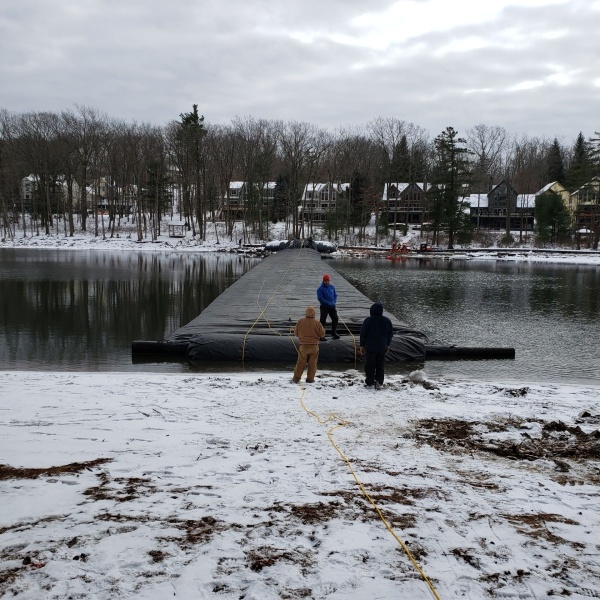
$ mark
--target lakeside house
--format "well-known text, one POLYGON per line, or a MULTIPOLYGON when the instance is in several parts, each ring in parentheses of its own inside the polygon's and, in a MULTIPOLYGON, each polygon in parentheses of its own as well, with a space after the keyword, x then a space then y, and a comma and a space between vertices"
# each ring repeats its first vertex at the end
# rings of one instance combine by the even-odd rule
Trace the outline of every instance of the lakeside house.
MULTIPOLYGON (((596 176, 572 193, 557 181, 549 183, 533 194, 520 194, 508 181, 501 181, 487 191, 472 192, 459 198, 475 229, 501 230, 507 228, 507 219, 511 230, 531 231, 535 224, 535 200, 546 194, 558 194, 570 215, 574 230, 594 231, 600 217, 600 176, 596 176)), ((388 224, 418 228, 430 221, 430 201, 428 197, 432 187, 425 182, 393 182, 384 184, 382 194, 378 202, 380 214, 385 215, 388 224)), ((219 219, 243 220, 251 211, 272 215, 276 200, 277 183, 273 181, 258 183, 231 181, 226 188, 217 192, 215 202, 219 219)), ((60 212, 69 198, 76 207, 83 195, 77 181, 60 175, 43 181, 35 174, 29 174, 21 180, 19 200, 13 204, 15 209, 33 212, 36 202, 49 201, 56 212, 60 212)), ((299 215, 303 222, 318 225, 325 224, 329 216, 339 212, 343 198, 350 200, 350 183, 313 181, 306 184, 297 203, 299 215)), ((121 214, 130 213, 140 193, 136 185, 121 188, 110 182, 109 178, 102 176, 91 180, 85 188, 84 196, 89 212, 105 212, 111 207, 121 214)), ((175 184, 172 191, 175 204, 180 197, 175 184)))

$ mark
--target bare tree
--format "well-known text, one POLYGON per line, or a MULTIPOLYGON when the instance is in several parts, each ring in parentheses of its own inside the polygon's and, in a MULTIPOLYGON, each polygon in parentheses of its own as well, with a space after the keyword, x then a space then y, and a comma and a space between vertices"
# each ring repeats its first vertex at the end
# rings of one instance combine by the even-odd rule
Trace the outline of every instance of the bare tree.
POLYGON ((14 116, 6 110, 0 110, 0 198, 2 230, 2 238, 14 238, 15 234, 15 224, 13 216, 15 208, 15 201, 19 196, 19 183, 18 170, 15 153, 13 152, 14 146, 12 142, 12 125, 14 121, 14 116))
MULTIPOLYGON (((546 159, 549 148, 552 144, 552 140, 523 136, 511 138, 509 143, 502 171, 502 177, 507 183, 510 189, 514 190, 515 194, 532 194, 541 189, 546 183, 546 159)), ((508 202, 506 213, 505 235, 507 243, 511 238, 511 229, 516 219, 516 203, 508 202)), ((523 235, 523 219, 519 218, 519 240, 522 241, 523 235)), ((520 210, 520 216, 524 217, 524 211, 520 210)))
POLYGON ((362 227, 366 218, 364 211, 365 205, 364 192, 376 178, 375 174, 378 150, 363 128, 350 128, 348 129, 340 129, 337 133, 332 154, 336 157, 332 167, 332 173, 337 173, 341 180, 349 185, 343 204, 344 212, 343 217, 345 236, 344 243, 347 243, 350 232, 355 233, 356 227, 360 226, 359 234, 362 235, 362 227))
POLYGON ((218 210, 225 221, 225 231, 232 241, 234 222, 231 213, 231 207, 229 193, 231 183, 236 165, 237 151, 236 136, 231 126, 215 125, 208 130, 206 138, 206 152, 211 178, 214 182, 216 199, 224 199, 224 205, 211 207, 213 222, 217 233, 216 221, 218 210))
POLYGON ((273 166, 277 148, 277 127, 274 122, 261 119, 256 120, 251 117, 237 118, 232 122, 238 146, 239 160, 242 178, 246 185, 246 199, 244 226, 250 225, 259 238, 264 240, 268 235, 268 206, 266 206, 266 199, 268 192, 268 182, 273 179, 273 166))
POLYGON ((77 179, 80 195, 80 214, 82 231, 87 231, 87 187, 90 167, 94 164, 95 157, 99 153, 105 131, 107 118, 95 109, 84 106, 76 106, 77 112, 65 111, 62 115, 65 131, 69 133, 66 138, 72 145, 72 150, 77 158, 78 164, 78 174, 77 179))
MULTIPOLYGON (((379 176, 376 182, 381 190, 386 184, 389 190, 391 183, 414 183, 420 179, 424 180, 428 166, 427 158, 431 151, 430 149, 429 134, 422 128, 412 123, 394 118, 386 118, 378 117, 367 125, 371 140, 378 150, 377 161, 379 168, 379 176)), ((375 214, 376 230, 379 223, 379 210, 375 214)), ((394 219, 394 238, 396 235, 396 219, 394 219)))
POLYGON ((481 192, 489 191, 491 182, 498 179, 502 171, 502 167, 505 162, 505 156, 510 143, 509 135, 503 127, 478 124, 467 131, 466 138, 469 148, 473 154, 473 185, 481 192))
POLYGON ((292 235, 295 239, 300 237, 301 231, 298 209, 304 187, 308 180, 313 157, 316 147, 317 128, 313 125, 306 123, 294 121, 278 124, 278 135, 280 159, 284 173, 287 177, 288 211, 292 218, 292 235))
POLYGON ((53 219, 53 214, 59 210, 59 200, 62 194, 62 184, 59 180, 59 170, 57 142, 58 118, 56 114, 44 112, 22 114, 14 121, 14 147, 27 171, 34 176, 34 181, 32 197, 32 214, 37 234, 39 234, 39 220, 49 235, 53 219))
MULTIPOLYGON (((331 218, 330 210, 335 204, 333 201, 333 195, 338 193, 333 189, 337 182, 335 177, 332 173, 327 173, 326 162, 329 152, 332 146, 332 137, 328 132, 322 129, 315 129, 313 137, 313 145, 308 155, 308 159, 303 190, 312 182, 319 182, 327 184, 327 190, 322 192, 327 195, 327 213, 325 216, 326 221, 331 218)), ((306 215, 303 209, 300 214, 300 237, 304 238, 311 237, 314 233, 314 214, 311 209, 306 215), (308 221, 305 219, 308 215, 308 221)))

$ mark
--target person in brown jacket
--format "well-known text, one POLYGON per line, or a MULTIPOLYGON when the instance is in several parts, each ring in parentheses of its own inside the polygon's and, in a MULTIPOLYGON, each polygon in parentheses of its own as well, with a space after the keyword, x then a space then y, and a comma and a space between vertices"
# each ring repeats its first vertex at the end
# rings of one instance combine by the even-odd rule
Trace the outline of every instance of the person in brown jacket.
POLYGON ((297 362, 293 376, 293 382, 298 384, 304 371, 305 366, 308 364, 306 383, 313 383, 316 372, 319 353, 319 340, 325 336, 325 330, 322 324, 315 318, 316 314, 316 308, 310 305, 306 310, 306 316, 298 321, 294 329, 294 333, 299 339, 300 343, 297 362))

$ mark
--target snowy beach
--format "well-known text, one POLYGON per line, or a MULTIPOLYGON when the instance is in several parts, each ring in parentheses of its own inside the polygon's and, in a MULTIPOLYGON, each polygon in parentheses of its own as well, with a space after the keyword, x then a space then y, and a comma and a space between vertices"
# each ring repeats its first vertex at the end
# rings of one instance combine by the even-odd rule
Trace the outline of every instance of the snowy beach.
MULTIPOLYGON (((390 374, 382 391, 363 388, 363 372, 319 370, 314 384, 292 384, 289 371, 208 374, 0 372, 0 597, 38 598, 136 598, 156 600, 168 597, 268 600, 272 598, 368 599, 600 597, 600 389, 596 386, 510 384, 445 378, 430 379, 425 371, 406 376, 390 374)), ((81 235, 74 238, 41 237, 0 243, 0 247, 211 251, 228 246, 223 241, 138 243, 122 238, 104 241, 81 235)), ((493 250, 473 260, 550 260, 600 265, 596 254, 498 256, 493 250)))
POLYGON ((292 385, 289 373, 189 376, 169 375, 0 373, 2 396, 0 446, 3 507, 0 519, 0 592, 8 598, 242 598, 260 600, 275 598, 544 598, 551 595, 587 598, 600 595, 600 461, 600 394, 596 388, 561 386, 508 387, 497 383, 476 384, 466 381, 429 381, 424 373, 410 379, 390 376, 383 391, 364 389, 362 373, 352 370, 342 374, 320 371, 314 385, 292 385))
MULTIPOLYGON (((189 234, 181 239, 160 235, 156 241, 145 240, 138 242, 133 232, 115 237, 96 235, 91 231, 78 233, 72 237, 59 234, 41 235, 0 239, 0 248, 56 249, 73 250, 125 250, 151 252, 171 251, 186 252, 212 252, 216 251, 246 253, 251 253, 262 246, 261 242, 240 246, 237 231, 231 241, 224 233, 222 226, 219 235, 209 229, 206 239, 193 239, 189 234)), ((525 245, 517 248, 494 247, 490 248, 478 248, 458 247, 451 253, 431 253, 427 255, 433 258, 460 260, 475 260, 545 262, 569 265, 579 265, 600 266, 600 251, 583 248, 579 251, 560 248, 541 249, 525 245)), ((347 256, 366 257, 384 253, 392 247, 388 239, 377 246, 371 246, 367 248, 353 247, 335 252, 331 256, 335 258, 343 258, 347 256)), ((405 243, 412 248, 418 248, 422 238, 415 234, 398 237, 398 243, 405 243)), ((272 240, 286 240, 283 222, 271 227, 272 240)), ((404 258, 415 257, 418 253, 413 253, 404 258)))

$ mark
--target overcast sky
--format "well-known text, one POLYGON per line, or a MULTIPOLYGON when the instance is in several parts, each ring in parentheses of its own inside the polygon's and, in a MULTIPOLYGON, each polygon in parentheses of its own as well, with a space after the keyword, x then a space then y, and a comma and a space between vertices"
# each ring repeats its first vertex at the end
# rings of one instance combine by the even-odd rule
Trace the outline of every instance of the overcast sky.
POLYGON ((74 109, 76 104, 93 107, 113 118, 163 125, 197 105, 208 123, 229 123, 235 116, 302 121, 332 129, 342 126, 364 125, 376 117, 394 117, 423 127, 434 136, 450 124, 460 133, 477 124, 499 125, 514 133, 558 138, 570 144, 581 130, 587 138, 600 130, 600 0, 299 0, 10 0, 0 3, 0 107, 13 112, 74 109))

